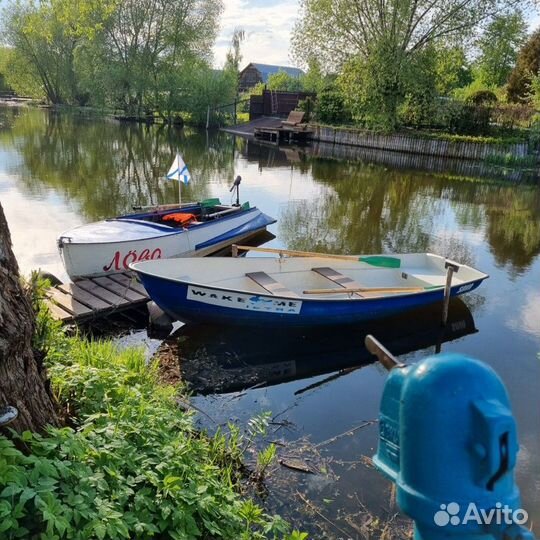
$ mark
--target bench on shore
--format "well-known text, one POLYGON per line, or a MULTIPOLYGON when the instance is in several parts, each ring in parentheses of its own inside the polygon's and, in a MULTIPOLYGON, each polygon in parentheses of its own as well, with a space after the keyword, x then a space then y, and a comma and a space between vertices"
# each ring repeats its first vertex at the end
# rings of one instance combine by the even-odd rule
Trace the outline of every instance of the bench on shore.
POLYGON ((291 111, 286 121, 282 121, 281 126, 285 128, 293 128, 304 129, 308 125, 303 122, 305 116, 305 112, 301 111, 291 111))

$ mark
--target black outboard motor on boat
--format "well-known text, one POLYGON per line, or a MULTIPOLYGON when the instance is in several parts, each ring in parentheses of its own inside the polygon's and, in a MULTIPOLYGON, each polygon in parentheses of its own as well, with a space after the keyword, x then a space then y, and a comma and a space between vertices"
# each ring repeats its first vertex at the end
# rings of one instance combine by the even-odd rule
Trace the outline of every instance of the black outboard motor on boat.
POLYGON ((241 176, 238 175, 235 180, 230 190, 231 194, 236 188, 236 203, 232 206, 236 206, 239 207, 240 205, 239 191, 239 187, 241 182, 241 176))

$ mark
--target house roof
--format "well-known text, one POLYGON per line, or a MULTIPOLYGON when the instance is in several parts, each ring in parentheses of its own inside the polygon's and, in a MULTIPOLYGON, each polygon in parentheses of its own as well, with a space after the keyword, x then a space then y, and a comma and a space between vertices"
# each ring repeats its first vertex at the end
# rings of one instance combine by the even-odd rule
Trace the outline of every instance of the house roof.
POLYGON ((270 75, 282 71, 293 77, 299 77, 305 73, 301 69, 292 67, 284 66, 271 65, 258 63, 249 63, 244 70, 251 66, 255 67, 261 74, 262 79, 264 83, 266 83, 270 75))

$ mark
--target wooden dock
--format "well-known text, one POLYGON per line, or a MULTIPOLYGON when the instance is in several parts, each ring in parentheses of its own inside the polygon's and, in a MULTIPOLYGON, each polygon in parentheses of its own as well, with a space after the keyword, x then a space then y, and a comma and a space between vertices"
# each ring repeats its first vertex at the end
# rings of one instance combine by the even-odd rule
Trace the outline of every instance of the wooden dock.
POLYGON ((124 273, 107 276, 80 280, 73 283, 63 283, 49 289, 46 294, 47 298, 45 302, 53 318, 65 323, 76 322, 84 322, 98 317, 102 317, 123 310, 132 308, 146 303, 149 299, 148 295, 142 284, 138 282, 134 274, 124 273))
POLYGON ((289 144, 293 143, 302 144, 306 144, 311 138, 313 132, 305 127, 287 126, 281 126, 277 127, 258 127, 254 129, 254 134, 255 138, 265 139, 278 145, 281 144, 289 144))

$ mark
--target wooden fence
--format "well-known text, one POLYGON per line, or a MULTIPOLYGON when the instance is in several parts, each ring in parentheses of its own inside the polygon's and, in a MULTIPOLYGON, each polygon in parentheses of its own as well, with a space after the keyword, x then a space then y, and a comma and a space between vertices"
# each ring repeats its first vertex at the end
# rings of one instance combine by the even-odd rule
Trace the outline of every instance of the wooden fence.
POLYGON ((315 94, 303 92, 291 92, 279 91, 263 90, 263 95, 250 95, 250 105, 249 112, 251 121, 262 116, 272 116, 287 117, 289 113, 297 108, 300 101, 304 100, 309 97, 314 97, 315 94))
POLYGON ((342 128, 337 128, 313 124, 309 126, 313 131, 313 140, 334 144, 348 145, 424 155, 476 160, 484 160, 490 158, 504 157, 509 154, 516 158, 524 158, 530 155, 528 143, 500 144, 465 141, 452 141, 423 138, 406 134, 386 134, 354 129, 342 128))

